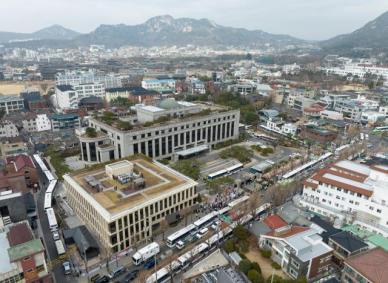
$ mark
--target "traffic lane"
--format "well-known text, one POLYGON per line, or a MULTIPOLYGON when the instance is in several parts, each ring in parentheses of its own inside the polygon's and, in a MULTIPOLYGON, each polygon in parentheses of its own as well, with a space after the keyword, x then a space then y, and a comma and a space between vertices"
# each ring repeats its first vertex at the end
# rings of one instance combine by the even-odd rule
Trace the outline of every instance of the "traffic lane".
POLYGON ((40 184, 43 184, 38 194, 37 203, 38 221, 39 219, 40 226, 42 230, 43 242, 45 246, 46 252, 49 262, 56 264, 52 269, 51 272, 54 278, 55 282, 60 283, 65 283, 76 282, 75 278, 69 275, 66 276, 63 271, 62 262, 56 262, 55 260, 57 257, 57 252, 51 230, 49 228, 48 220, 44 208, 44 204, 45 192, 48 186, 48 182, 43 172, 39 169, 40 184))

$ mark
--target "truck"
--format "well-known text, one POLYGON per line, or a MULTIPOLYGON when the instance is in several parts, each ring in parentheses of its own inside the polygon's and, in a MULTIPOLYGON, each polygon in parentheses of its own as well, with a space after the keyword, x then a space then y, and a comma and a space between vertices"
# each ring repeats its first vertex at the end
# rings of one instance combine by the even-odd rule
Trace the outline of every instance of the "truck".
POLYGON ((56 242, 55 240, 55 245, 57 250, 58 256, 63 255, 61 254, 65 254, 65 249, 63 244, 61 240, 57 240, 56 242))
POLYGON ((152 242, 152 243, 142 248, 135 253, 132 257, 133 263, 138 266, 139 265, 151 258, 157 255, 160 251, 160 247, 158 243, 154 242, 152 242))

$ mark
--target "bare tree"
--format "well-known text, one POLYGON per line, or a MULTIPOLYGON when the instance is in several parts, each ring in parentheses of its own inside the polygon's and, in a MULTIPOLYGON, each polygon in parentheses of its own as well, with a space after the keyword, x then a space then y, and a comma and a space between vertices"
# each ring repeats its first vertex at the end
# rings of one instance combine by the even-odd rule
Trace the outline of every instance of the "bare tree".
POLYGON ((162 234, 162 239, 164 242, 165 238, 165 232, 169 227, 169 225, 166 219, 164 219, 166 218, 162 219, 160 223, 160 227, 162 234))
POLYGON ((248 203, 249 209, 249 210, 251 213, 252 217, 255 217, 256 210, 260 202, 260 197, 258 192, 253 192, 250 196, 248 203))
POLYGON ((188 207, 184 208, 179 212, 182 217, 184 218, 185 222, 185 226, 187 226, 188 218, 188 217, 192 212, 192 207, 188 207))

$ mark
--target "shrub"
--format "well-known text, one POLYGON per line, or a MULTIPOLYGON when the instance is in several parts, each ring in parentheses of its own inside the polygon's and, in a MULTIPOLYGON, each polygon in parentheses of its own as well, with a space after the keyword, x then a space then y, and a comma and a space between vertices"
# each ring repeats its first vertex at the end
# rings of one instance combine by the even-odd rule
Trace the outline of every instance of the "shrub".
POLYGON ((85 131, 86 135, 91 138, 97 137, 97 133, 95 129, 96 128, 87 127, 85 131))
POLYGON ((263 278, 260 273, 253 269, 252 269, 248 271, 247 276, 249 280, 253 283, 260 283, 264 282, 263 278))
POLYGON ((261 272, 262 274, 261 269, 258 263, 256 262, 252 262, 251 267, 251 269, 253 269, 257 271, 257 272, 261 274, 261 272))
POLYGON ((284 282, 283 278, 277 275, 273 275, 273 278, 272 275, 271 275, 267 278, 266 282, 269 283, 282 283, 284 282))
POLYGON ((247 240, 249 237, 249 232, 245 227, 241 225, 237 225, 234 229, 233 231, 233 235, 239 240, 247 240))
POLYGON ((269 250, 260 250, 261 255, 265 258, 270 258, 272 254, 273 253, 269 250))
POLYGON ((279 270, 281 269, 281 267, 278 263, 274 262, 272 262, 271 265, 274 269, 279 270))
POLYGON ((240 261, 239 266, 240 271, 247 275, 249 270, 251 269, 251 263, 248 259, 244 259, 240 261))
POLYGON ((224 244, 224 249, 227 253, 231 253, 231 252, 235 251, 235 246, 233 240, 227 240, 224 244))

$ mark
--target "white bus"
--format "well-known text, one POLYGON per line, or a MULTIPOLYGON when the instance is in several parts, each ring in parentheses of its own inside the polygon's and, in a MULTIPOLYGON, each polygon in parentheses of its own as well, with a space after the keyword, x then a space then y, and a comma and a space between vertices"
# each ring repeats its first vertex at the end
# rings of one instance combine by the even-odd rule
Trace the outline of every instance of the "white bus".
POLYGON ((65 254, 65 249, 63 244, 61 240, 56 240, 55 243, 55 247, 56 245, 57 252, 59 256, 63 254, 65 254))
POLYGON ((57 180, 55 179, 51 181, 50 182, 48 188, 46 189, 46 193, 53 193, 54 190, 57 183, 57 180))
POLYGON ((157 255, 160 251, 160 247, 158 243, 154 242, 152 242, 152 243, 138 250, 132 257, 133 262, 135 265, 139 265, 144 262, 145 262, 149 259, 157 255))
POLYGON ((177 241, 182 240, 187 237, 190 233, 196 229, 196 227, 194 224, 190 224, 184 228, 174 233, 167 237, 167 246, 171 248, 173 248, 175 245, 177 241))
POLYGON ((54 176, 52 174, 49 170, 45 171, 44 172, 44 173, 49 182, 53 181, 54 180, 55 180, 54 176))
POLYGON ((146 283, 162 283, 169 282, 171 277, 169 272, 167 268, 164 267, 164 268, 159 269, 158 271, 147 278, 146 283))
POLYGON ((206 215, 198 220, 194 222, 194 224, 197 228, 198 229, 205 227, 211 224, 216 217, 218 216, 218 212, 216 211, 214 211, 206 215))
POLYGON ((209 180, 212 180, 219 177, 225 176, 228 172, 226 169, 221 169, 223 170, 220 170, 216 172, 209 174, 208 177, 209 180))
POLYGON ((248 201, 249 198, 251 198, 247 195, 246 195, 244 196, 243 196, 233 201, 228 204, 229 207, 232 208, 246 201, 248 201))
POLYGON ((48 209, 52 207, 52 193, 45 193, 44 204, 44 208, 47 213, 47 209, 48 209))
POLYGON ((48 171, 48 169, 45 164, 41 158, 38 154, 34 154, 33 156, 35 160, 38 164, 41 170, 44 172, 44 171, 48 171))
POLYGON ((47 216, 50 230, 52 231, 56 231, 58 230, 58 226, 55 214, 53 208, 48 208, 46 211, 47 216))

